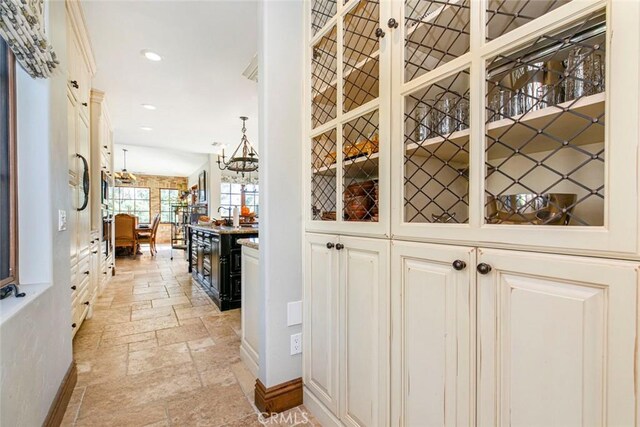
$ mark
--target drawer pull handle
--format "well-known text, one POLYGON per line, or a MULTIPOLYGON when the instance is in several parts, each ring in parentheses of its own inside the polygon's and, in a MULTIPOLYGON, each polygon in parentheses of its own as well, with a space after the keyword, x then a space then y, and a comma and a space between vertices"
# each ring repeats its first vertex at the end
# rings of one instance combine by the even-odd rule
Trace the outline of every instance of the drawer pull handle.
POLYGON ((485 275, 489 273, 492 269, 493 268, 489 265, 485 263, 479 263, 477 267, 477 271, 481 274, 485 275))
POLYGON ((452 264, 453 268, 458 271, 460 271, 466 268, 466 264, 464 261, 460 260, 455 260, 452 264))

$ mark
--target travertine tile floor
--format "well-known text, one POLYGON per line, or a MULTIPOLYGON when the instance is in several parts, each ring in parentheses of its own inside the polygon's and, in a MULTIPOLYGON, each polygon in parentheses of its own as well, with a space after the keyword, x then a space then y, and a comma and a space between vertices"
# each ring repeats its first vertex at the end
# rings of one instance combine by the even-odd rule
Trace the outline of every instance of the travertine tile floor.
MULTIPOLYGON (((78 380, 63 422, 64 426, 263 426, 252 401, 255 379, 240 360, 240 309, 221 313, 196 283, 192 283, 182 251, 175 251, 176 258, 171 262, 168 247, 160 247, 157 257, 150 257, 147 250, 136 259, 118 258, 116 275, 98 299, 91 319, 84 321, 74 340, 74 354, 78 371, 78 380)), ((320 425, 301 405, 278 418, 269 419, 267 425, 289 426, 303 424, 320 425)))

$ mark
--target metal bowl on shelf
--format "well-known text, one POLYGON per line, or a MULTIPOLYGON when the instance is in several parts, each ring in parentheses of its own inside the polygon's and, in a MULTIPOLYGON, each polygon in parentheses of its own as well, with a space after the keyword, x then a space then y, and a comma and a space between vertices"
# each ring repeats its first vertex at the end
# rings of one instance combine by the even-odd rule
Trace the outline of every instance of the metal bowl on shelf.
POLYGON ((543 194, 525 193, 511 195, 489 196, 487 207, 487 214, 488 222, 494 224, 522 224, 545 225, 568 225, 577 199, 577 195, 568 193, 549 193, 543 194))

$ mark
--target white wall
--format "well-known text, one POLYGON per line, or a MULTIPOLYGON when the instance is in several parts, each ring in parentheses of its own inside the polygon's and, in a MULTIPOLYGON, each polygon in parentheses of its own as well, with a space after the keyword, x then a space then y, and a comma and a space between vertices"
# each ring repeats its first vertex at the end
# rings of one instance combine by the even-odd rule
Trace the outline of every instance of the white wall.
POLYGON ((61 383, 72 361, 71 322, 69 276, 69 235, 56 232, 57 209, 70 209, 68 197, 67 180, 66 59, 65 2, 47 2, 47 32, 62 64, 54 78, 47 80, 32 80, 20 70, 17 83, 18 109, 19 203, 20 277, 27 296, 23 299, 11 298, 0 303, 0 426, 36 426, 42 424, 61 383))
POLYGON ((267 388, 302 376, 302 355, 290 356, 290 335, 301 331, 301 325, 287 328, 287 303, 302 299, 302 186, 299 167, 302 156, 302 150, 303 48, 303 1, 292 1, 263 0, 260 4, 259 17, 260 28, 258 53, 259 57, 259 143, 260 163, 259 175, 261 196, 260 219, 260 329, 260 349, 259 378, 267 388))

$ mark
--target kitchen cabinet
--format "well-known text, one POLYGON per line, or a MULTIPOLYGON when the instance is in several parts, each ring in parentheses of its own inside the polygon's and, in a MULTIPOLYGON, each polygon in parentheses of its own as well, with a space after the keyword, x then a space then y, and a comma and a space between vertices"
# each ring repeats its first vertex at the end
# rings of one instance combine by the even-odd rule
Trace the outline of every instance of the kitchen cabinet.
POLYGON ((221 311, 238 308, 241 306, 241 278, 242 274, 241 263, 242 256, 241 247, 236 241, 241 238, 258 237, 257 230, 248 229, 240 230, 229 228, 216 228, 208 226, 189 226, 189 243, 188 248, 189 270, 194 278, 209 295, 221 311))
POLYGON ((638 263, 546 254, 394 241, 392 252, 392 393, 392 421, 402 426, 435 425, 525 426, 538 425, 633 425, 635 421, 634 369, 637 327, 638 263))
POLYGON ((307 234, 305 246, 306 276, 304 295, 304 323, 305 385, 346 426, 365 426, 382 424, 388 415, 388 401, 385 396, 388 390, 388 337, 389 311, 388 307, 389 241, 353 237, 307 234))
POLYGON ((241 283, 242 281, 241 302, 242 307, 241 314, 241 321, 242 333, 240 349, 240 357, 254 377, 258 377, 259 366, 260 336, 260 299, 261 289, 259 259, 259 249, 243 243, 242 250, 241 283))
MULTIPOLYGON (((633 424, 631 407, 637 404, 632 386, 638 320, 636 267, 639 260, 638 145, 640 138, 640 3, 602 0, 531 1, 461 0, 432 1, 312 0, 306 9, 304 127, 305 307, 312 312, 305 319, 305 400, 326 424, 399 425, 512 425, 633 424), (390 376, 391 393, 377 403, 391 407, 388 418, 345 417, 345 405, 361 391, 341 385, 344 360, 319 357, 344 348, 344 312, 348 312, 341 258, 321 244, 359 238, 392 246, 391 256, 378 262, 392 267, 387 283, 392 304, 366 316, 381 321, 391 309, 391 365, 380 370, 390 376)), ((367 326, 353 324, 352 334, 367 332, 367 326)), ((371 288, 354 286, 376 299, 371 288)))
POLYGON ((475 248, 407 242, 392 242, 391 278, 392 342, 391 348, 392 372, 391 404, 393 425, 408 426, 471 426, 474 419, 474 396, 473 389, 475 368, 474 327, 476 309, 475 300, 475 262, 476 252, 475 248))
POLYGON ((311 1, 307 15, 305 124, 307 133, 304 180, 307 231, 471 244, 502 245, 552 252, 639 256, 638 233, 637 172, 637 150, 640 121, 639 83, 630 70, 637 70, 640 33, 637 2, 577 1, 498 2, 493 0, 403 1, 352 0, 347 2, 311 1))
POLYGON ((92 244, 96 244, 96 238, 91 236, 96 230, 92 225, 92 198, 91 189, 86 184, 90 186, 92 169, 90 94, 91 79, 96 70, 88 39, 80 4, 77 0, 68 0, 66 4, 67 16, 67 92, 68 158, 69 209, 67 213, 67 227, 70 243, 71 281, 70 285, 71 291, 72 327, 75 334, 89 311, 90 299, 95 297, 95 271, 92 275, 92 267, 95 263, 92 256, 92 244), (89 178, 89 184, 85 180, 85 171, 89 178))

